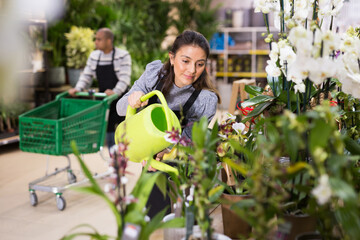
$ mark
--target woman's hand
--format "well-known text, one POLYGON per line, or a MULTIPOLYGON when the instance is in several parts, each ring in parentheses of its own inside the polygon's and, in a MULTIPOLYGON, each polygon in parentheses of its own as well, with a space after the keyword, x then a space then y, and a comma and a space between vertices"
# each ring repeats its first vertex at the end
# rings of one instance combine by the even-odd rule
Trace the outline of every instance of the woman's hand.
POLYGON ((144 95, 144 93, 140 91, 136 91, 134 92, 128 96, 128 101, 129 105, 133 108, 139 108, 147 105, 148 104, 148 100, 141 102, 140 98, 144 95))
MULTIPOLYGON (((167 149, 162 150, 164 151, 159 152, 156 156, 155 160, 157 161, 161 161, 165 153, 169 153, 171 151, 167 149)), ((151 171, 154 172, 158 170, 154 168, 150 166, 149 165, 148 171, 151 171)), ((143 162, 142 160, 142 166, 145 167, 145 166, 147 163, 148 162, 144 160, 143 162)))

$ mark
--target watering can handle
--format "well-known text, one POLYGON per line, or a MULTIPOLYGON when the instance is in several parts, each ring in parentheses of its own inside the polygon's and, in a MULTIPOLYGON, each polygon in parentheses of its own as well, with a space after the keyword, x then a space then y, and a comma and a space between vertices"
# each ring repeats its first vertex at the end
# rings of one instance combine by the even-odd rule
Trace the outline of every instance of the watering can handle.
MULTIPOLYGON (((164 112, 165 112, 165 116, 167 120, 167 130, 169 131, 173 130, 171 128, 171 123, 170 121, 171 117, 169 109, 166 101, 164 96, 161 91, 157 90, 155 90, 153 91, 148 93, 144 95, 140 98, 140 101, 143 102, 151 98, 152 96, 157 95, 160 101, 163 106, 164 112)), ((136 114, 136 109, 131 107, 132 106, 128 105, 126 115, 126 119, 131 116, 136 114)))

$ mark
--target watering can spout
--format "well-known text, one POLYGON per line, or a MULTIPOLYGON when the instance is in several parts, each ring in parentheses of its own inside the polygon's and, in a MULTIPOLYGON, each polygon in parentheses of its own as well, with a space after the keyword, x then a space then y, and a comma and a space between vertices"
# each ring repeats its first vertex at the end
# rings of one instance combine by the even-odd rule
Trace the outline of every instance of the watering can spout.
MULTIPOLYGON (((165 140, 166 131, 172 131, 173 129, 181 131, 180 123, 174 112, 169 108, 163 95, 160 91, 156 90, 141 97, 140 100, 143 102, 155 95, 157 95, 161 103, 162 104, 152 104, 137 113, 135 108, 128 106, 125 120, 117 127, 115 134, 115 143, 118 144, 119 140, 124 137, 129 143, 128 149, 125 153, 129 160, 135 162, 140 162, 151 159, 151 156, 155 155, 171 145, 172 144, 165 140)), ((166 172, 171 172, 178 174, 178 170, 162 162, 152 159, 150 165, 154 168, 166 172)))

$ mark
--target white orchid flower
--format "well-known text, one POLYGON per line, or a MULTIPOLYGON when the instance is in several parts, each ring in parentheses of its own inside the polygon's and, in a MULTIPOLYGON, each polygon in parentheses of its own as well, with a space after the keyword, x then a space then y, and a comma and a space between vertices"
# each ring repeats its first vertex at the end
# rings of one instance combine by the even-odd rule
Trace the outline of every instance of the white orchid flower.
POLYGON ((293 44, 296 48, 301 49, 302 49, 304 42, 311 44, 312 44, 312 39, 313 39, 311 31, 304 28, 304 27, 300 25, 296 27, 295 27, 290 30, 288 38, 291 44, 293 44))
POLYGON ((305 84, 302 82, 301 83, 295 84, 294 89, 296 94, 298 92, 300 93, 304 93, 306 88, 305 84))
POLYGON ((322 36, 323 44, 323 56, 328 55, 328 56, 332 54, 333 52, 334 51, 338 49, 340 43, 340 39, 338 35, 333 32, 328 30, 329 31, 324 32, 322 36))
POLYGON ((288 73, 288 78, 297 84, 301 83, 301 82, 309 76, 309 61, 310 61, 308 57, 306 57, 299 55, 301 56, 297 56, 296 60, 293 64, 289 66, 288 73))
POLYGON ((240 122, 241 123, 235 122, 232 126, 232 127, 236 132, 238 134, 242 134, 245 129, 246 125, 245 127, 245 124, 240 122))
POLYGON ((269 76, 276 77, 280 76, 281 75, 281 71, 280 68, 277 67, 275 62, 274 62, 270 60, 268 60, 267 63, 268 64, 265 69, 265 70, 269 76))
POLYGON ((343 65, 343 66, 346 70, 348 72, 352 74, 353 73, 359 73, 358 56, 359 55, 352 53, 354 52, 345 52, 343 56, 341 57, 343 65))
POLYGON ((356 98, 360 98, 360 74, 358 73, 354 73, 356 74, 348 74, 348 80, 351 81, 351 86, 349 90, 349 94, 356 98))
POLYGON ((330 199, 332 195, 332 193, 331 188, 329 183, 329 179, 328 175, 324 174, 325 175, 321 175, 319 181, 319 185, 315 188, 312 191, 312 193, 315 197, 317 201, 320 205, 323 205, 327 203, 330 199))
POLYGON ((311 64, 308 66, 310 67, 309 72, 309 76, 310 80, 316 84, 320 84, 324 82, 325 79, 335 76, 335 74, 337 71, 337 66, 332 60, 327 57, 328 58, 322 58, 312 59, 311 64))
POLYGON ((260 12, 265 13, 265 14, 275 10, 277 5, 279 4, 277 0, 255 0, 254 3, 254 12, 260 12))
POLYGON ((270 59, 274 62, 277 62, 279 55, 279 48, 277 43, 276 42, 272 42, 271 45, 271 50, 269 54, 270 59))
POLYGON ((337 16, 341 9, 344 5, 344 0, 332 0, 332 5, 335 7, 331 10, 330 15, 335 16, 337 16))
POLYGON ((294 3, 294 10, 295 8, 294 14, 294 18, 299 20, 304 19, 306 19, 309 13, 310 7, 309 9, 310 3, 306 0, 295 0, 294 3))
POLYGON ((280 49, 280 54, 279 58, 280 60, 280 64, 283 66, 286 60, 288 66, 295 62, 296 58, 296 54, 293 50, 291 46, 287 45, 281 48, 280 49))

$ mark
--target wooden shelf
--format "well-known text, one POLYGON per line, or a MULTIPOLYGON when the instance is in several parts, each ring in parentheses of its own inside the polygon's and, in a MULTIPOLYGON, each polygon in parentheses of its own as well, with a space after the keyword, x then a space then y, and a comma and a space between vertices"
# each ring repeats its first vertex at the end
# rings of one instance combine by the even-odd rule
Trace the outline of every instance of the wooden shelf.
MULTIPOLYGON (((218 32, 223 34, 223 50, 212 49, 211 53, 216 61, 217 61, 216 68, 218 72, 214 75, 221 81, 228 84, 235 80, 230 78, 249 78, 253 79, 260 78, 266 78, 267 74, 265 72, 266 61, 270 52, 266 44, 258 44, 264 41, 262 33, 267 32, 267 27, 248 27, 230 28, 224 27, 226 28, 220 28, 218 32), (232 38, 235 43, 229 46, 229 39, 232 38), (246 63, 244 60, 245 57, 246 63)), ((275 28, 269 28, 270 32, 275 32, 275 28)))
POLYGON ((235 77, 252 78, 265 78, 267 77, 267 73, 265 72, 217 72, 216 75, 216 77, 235 77))
POLYGON ((19 142, 19 135, 15 135, 15 136, 8 137, 6 138, 0 139, 0 146, 5 145, 12 143, 19 142))
MULTIPOLYGON (((226 54, 231 55, 236 54, 247 55, 267 55, 271 52, 268 50, 264 50, 266 49, 260 50, 230 50, 230 49, 226 51, 226 54)), ((225 54, 225 50, 211 50, 210 54, 225 54)))
POLYGON ((260 49, 256 50, 249 50, 249 54, 254 55, 267 55, 271 52, 268 50, 263 49, 260 49))

